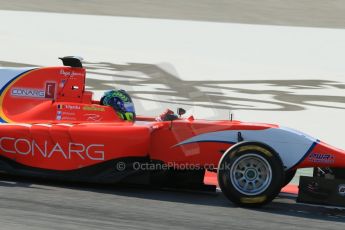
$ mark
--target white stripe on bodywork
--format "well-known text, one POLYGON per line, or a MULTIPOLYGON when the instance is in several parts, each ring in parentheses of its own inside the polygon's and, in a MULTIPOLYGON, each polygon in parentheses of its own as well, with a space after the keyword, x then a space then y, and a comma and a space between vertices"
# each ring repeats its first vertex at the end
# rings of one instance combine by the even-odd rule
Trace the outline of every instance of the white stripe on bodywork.
POLYGON ((301 132, 287 128, 281 127, 279 128, 271 128, 263 130, 230 130, 206 133, 195 136, 179 143, 175 146, 198 142, 213 142, 236 143, 238 142, 238 132, 241 132, 244 141, 254 141, 264 143, 268 145, 276 151, 280 156, 282 160, 286 170, 296 165, 307 153, 313 145, 318 141, 314 138, 301 132))
POLYGON ((0 89, 2 89, 8 82, 12 80, 19 75, 20 75, 25 72, 29 70, 35 69, 37 67, 31 67, 27 68, 0 68, 0 89))
POLYGON ((52 124, 50 124, 38 123, 33 125, 37 126, 50 127, 48 128, 52 127, 52 124))
POLYGON ((74 125, 70 123, 58 123, 54 125, 61 126, 73 127, 74 125))
POLYGON ((33 125, 26 123, 0 123, 0 126, 19 126, 26 127, 30 127, 33 125))

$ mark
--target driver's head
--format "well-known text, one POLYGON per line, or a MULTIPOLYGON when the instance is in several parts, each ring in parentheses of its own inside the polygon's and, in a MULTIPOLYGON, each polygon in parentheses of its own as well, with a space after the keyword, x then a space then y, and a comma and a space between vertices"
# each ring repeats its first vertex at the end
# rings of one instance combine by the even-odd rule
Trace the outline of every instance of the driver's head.
POLYGON ((106 105, 112 106, 120 117, 125 120, 134 121, 135 119, 135 110, 134 105, 131 98, 126 91, 122 90, 112 90, 105 92, 105 93, 101 100, 101 104, 106 105))

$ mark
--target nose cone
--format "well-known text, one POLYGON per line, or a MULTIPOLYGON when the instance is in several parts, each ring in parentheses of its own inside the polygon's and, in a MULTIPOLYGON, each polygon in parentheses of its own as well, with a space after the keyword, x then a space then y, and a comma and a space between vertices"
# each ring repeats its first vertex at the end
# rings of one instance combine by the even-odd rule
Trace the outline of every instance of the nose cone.
POLYGON ((301 165, 304 167, 340 167, 344 168, 345 166, 345 151, 341 149, 332 146, 324 142, 319 141, 317 144, 307 156, 303 163, 301 165))

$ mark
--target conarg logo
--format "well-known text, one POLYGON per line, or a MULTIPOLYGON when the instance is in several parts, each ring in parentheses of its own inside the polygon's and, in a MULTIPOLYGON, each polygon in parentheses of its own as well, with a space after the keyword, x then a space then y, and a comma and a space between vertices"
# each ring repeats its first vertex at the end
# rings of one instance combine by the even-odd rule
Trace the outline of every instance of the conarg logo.
POLYGON ((105 144, 88 144, 72 142, 62 143, 59 142, 51 143, 47 140, 39 141, 31 140, 24 138, 2 137, 0 139, 0 150, 5 153, 8 153, 22 155, 29 157, 38 157, 49 158, 62 157, 66 160, 72 160, 76 159, 97 161, 101 161, 105 159, 105 150, 104 152, 105 144))
POLYGON ((11 90, 11 94, 12 96, 23 97, 28 97, 41 98, 45 98, 45 92, 46 91, 37 89, 23 88, 14 88, 11 90))
POLYGON ((55 93, 56 83, 52 82, 47 82, 49 83, 45 83, 45 88, 43 89, 23 88, 21 87, 12 88, 11 91, 11 96, 20 97, 39 98, 48 98, 52 99, 55 97, 55 93))

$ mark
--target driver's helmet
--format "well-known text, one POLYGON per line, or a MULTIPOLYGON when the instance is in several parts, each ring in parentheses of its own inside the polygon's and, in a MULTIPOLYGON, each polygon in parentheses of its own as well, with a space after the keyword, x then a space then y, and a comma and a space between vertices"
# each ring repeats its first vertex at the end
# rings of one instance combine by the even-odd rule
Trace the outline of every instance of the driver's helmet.
POLYGON ((101 99, 101 104, 105 105, 112 106, 120 117, 124 120, 133 121, 135 120, 135 110, 134 105, 131 98, 126 91, 121 89, 122 90, 112 90, 105 92, 104 96, 101 99))

